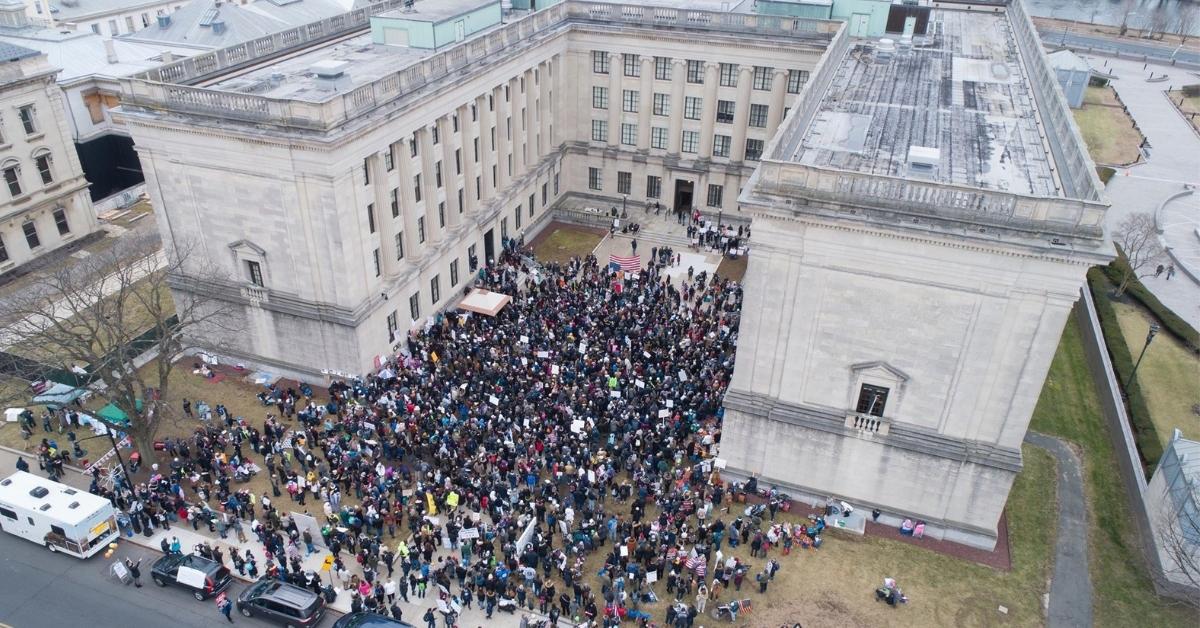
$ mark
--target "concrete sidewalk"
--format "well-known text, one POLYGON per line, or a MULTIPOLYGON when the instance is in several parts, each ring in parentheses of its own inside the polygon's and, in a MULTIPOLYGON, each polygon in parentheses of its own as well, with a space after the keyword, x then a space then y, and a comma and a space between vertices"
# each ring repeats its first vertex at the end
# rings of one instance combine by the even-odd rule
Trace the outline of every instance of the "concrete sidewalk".
MULTIPOLYGON (((1097 56, 1087 56, 1089 63, 1098 70, 1110 70, 1119 78, 1111 83, 1151 145, 1148 159, 1142 164, 1119 170, 1104 189, 1112 204, 1104 220, 1110 232, 1114 232, 1123 219, 1136 212, 1156 213, 1161 205, 1184 190, 1186 185, 1200 186, 1200 169, 1197 165, 1197 157, 1200 153, 1200 140, 1163 93, 1170 86, 1178 87, 1197 80, 1183 69, 1151 64, 1143 70, 1143 63, 1097 56), (1152 72, 1157 76, 1165 74, 1170 78, 1164 83, 1149 83, 1145 80, 1152 72)), ((1194 327, 1200 328, 1200 284, 1183 272, 1178 272, 1173 279, 1146 277, 1141 280, 1161 301, 1194 327)), ((1200 195, 1193 194, 1171 201, 1170 206, 1176 216, 1200 217, 1200 195)), ((1184 229, 1183 237, 1195 239, 1195 234, 1184 229)))
MULTIPOLYGON (((235 550, 243 556, 248 549, 256 559, 261 573, 265 571, 266 560, 263 548, 255 535, 246 527, 247 543, 239 543, 235 533, 230 531, 224 540, 204 526, 195 532, 188 522, 175 522, 168 530, 156 529, 149 538, 143 534, 121 535, 121 541, 159 552, 164 538, 169 544, 173 536, 178 538, 185 553, 201 543, 220 548, 227 557, 226 564, 236 578, 250 583, 250 578, 238 575, 228 558, 235 550)), ((497 609, 490 620, 486 618, 484 610, 475 604, 471 609, 464 609, 457 622, 462 627, 481 626, 504 628, 517 628, 520 624, 521 615, 504 613, 497 609)), ((422 600, 410 594, 411 603, 406 603, 397 595, 397 600, 403 612, 404 621, 416 625, 423 625, 421 619, 427 608, 436 608, 437 595, 431 591, 422 600)), ((37 469, 36 455, 0 446, 0 478, 16 470, 17 455, 24 456, 34 474, 42 476, 47 474, 37 469)), ((330 553, 320 546, 319 537, 316 544, 317 552, 302 559, 302 568, 306 571, 316 571, 326 583, 332 575, 321 570, 324 559, 330 553)), ((76 467, 67 467, 63 483, 84 490, 88 489, 91 480, 76 467)), ((336 584, 337 599, 329 605, 330 609, 343 613, 350 613, 352 594, 336 584)), ((351 572, 361 576, 361 571, 352 556, 343 552, 343 560, 351 572)), ((272 500, 281 511, 290 512, 291 501, 286 495, 272 500)), ((439 549, 434 558, 456 556, 456 552, 439 549)), ((403 575, 397 560, 395 578, 399 586, 403 575)), ((561 628, 574 625, 563 618, 558 621, 561 628)), ((437 614, 439 626, 443 624, 441 613, 437 614)), ((399 539, 387 539, 393 546, 399 539)), ((386 576, 386 569, 382 569, 381 577, 386 576)))

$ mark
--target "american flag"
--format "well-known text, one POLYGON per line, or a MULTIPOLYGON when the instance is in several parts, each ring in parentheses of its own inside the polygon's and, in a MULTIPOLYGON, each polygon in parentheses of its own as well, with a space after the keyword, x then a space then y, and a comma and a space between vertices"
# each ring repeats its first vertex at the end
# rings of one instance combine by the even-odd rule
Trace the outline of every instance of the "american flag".
POLYGON ((610 254, 609 265, 626 271, 637 272, 641 270, 640 255, 622 256, 614 254, 610 254))

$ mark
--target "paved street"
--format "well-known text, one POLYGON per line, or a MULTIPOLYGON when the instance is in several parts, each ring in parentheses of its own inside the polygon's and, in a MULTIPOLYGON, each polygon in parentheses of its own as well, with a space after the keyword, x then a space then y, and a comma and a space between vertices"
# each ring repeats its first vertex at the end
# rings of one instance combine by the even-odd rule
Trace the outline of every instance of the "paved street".
POLYGON ((1144 56, 1169 62, 1173 55, 1179 63, 1200 64, 1200 53, 1186 49, 1176 51, 1176 47, 1150 43, 1145 43, 1134 40, 1119 40, 1107 37, 1069 32, 1065 34, 1062 29, 1039 29, 1039 34, 1043 42, 1050 46, 1066 46, 1082 53, 1093 51, 1097 53, 1119 53, 1122 57, 1144 56))
MULTIPOLYGON (((1181 69, 1152 65, 1144 71, 1140 62, 1093 56, 1086 56, 1094 68, 1101 68, 1106 60, 1109 67, 1119 78, 1112 83, 1151 145, 1150 157, 1144 163, 1120 170, 1105 188, 1112 205, 1106 216, 1107 227, 1113 231, 1127 215, 1134 212, 1156 212, 1163 202, 1182 191, 1185 185, 1200 186, 1200 171, 1196 157, 1200 152, 1200 140, 1163 94, 1169 83, 1177 85, 1196 81, 1195 77, 1181 69), (1145 79, 1152 70, 1156 75, 1166 72, 1170 78, 1166 83, 1147 83, 1145 79)), ((1181 271, 1172 279, 1146 277, 1142 280, 1165 304, 1194 326, 1200 327, 1200 284, 1181 271)), ((1192 195, 1172 202, 1172 210, 1194 216, 1200 215, 1200 197, 1192 195)))
MULTIPOLYGON (((37 545, 6 533, 0 533, 0 616, 0 622, 16 628, 49 628, 78 627, 96 628, 159 627, 199 627, 225 624, 213 601, 198 602, 182 589, 157 587, 149 579, 150 566, 161 554, 123 541, 113 559, 107 561, 101 554, 84 561, 61 554, 52 554, 37 545), (139 590, 132 585, 123 585, 106 574, 110 561, 127 556, 143 559, 143 587, 139 590)), ((234 625, 249 627, 270 626, 265 622, 234 615, 234 625)), ((248 585, 236 582, 229 590, 233 598, 248 585)), ((321 626, 331 626, 335 619, 327 616, 321 626)))

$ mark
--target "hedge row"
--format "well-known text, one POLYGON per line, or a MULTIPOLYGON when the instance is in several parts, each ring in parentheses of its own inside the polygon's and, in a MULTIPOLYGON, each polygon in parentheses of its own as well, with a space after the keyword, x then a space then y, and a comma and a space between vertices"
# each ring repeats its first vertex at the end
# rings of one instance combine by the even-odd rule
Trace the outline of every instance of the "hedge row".
MULTIPOLYGON (((1136 356, 1132 355, 1121 330, 1111 299, 1116 287, 1097 266, 1088 271, 1088 282, 1094 299, 1101 328, 1118 381, 1118 386, 1123 386, 1133 371, 1136 356)), ((1127 392, 1127 406, 1137 447, 1148 474, 1161 458, 1163 450, 1140 387, 1135 382, 1127 392)))
MULTIPOLYGON (((1200 333, 1194 328, 1165 305, 1154 295, 1135 277, 1130 282, 1125 292, 1145 306, 1162 325, 1168 331, 1186 345, 1193 351, 1200 351, 1200 333)), ((1102 268, 1108 280, 1113 286, 1119 286, 1129 263, 1121 256, 1102 268)))

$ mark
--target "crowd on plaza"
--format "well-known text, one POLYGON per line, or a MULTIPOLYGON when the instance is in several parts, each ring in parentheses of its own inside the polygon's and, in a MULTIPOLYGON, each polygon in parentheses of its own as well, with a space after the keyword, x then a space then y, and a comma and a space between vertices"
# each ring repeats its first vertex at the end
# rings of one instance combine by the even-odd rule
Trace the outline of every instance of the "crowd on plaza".
MULTIPOLYGON (((166 464, 152 466, 148 481, 115 493, 97 479, 91 490, 111 497, 139 527, 205 526, 223 538, 255 539, 263 546, 263 564, 249 551, 224 553, 218 545, 193 548, 247 576, 273 575, 326 594, 320 574, 302 570, 302 559, 322 543, 334 557, 330 578, 353 595, 352 609, 401 615, 398 598, 440 610, 421 618, 432 628, 438 615, 451 627, 458 609, 478 605, 485 613, 539 611, 555 626, 560 619, 610 626, 631 620, 642 626, 692 627, 697 615, 719 604, 728 620, 752 606, 738 593, 748 576, 765 593, 781 564, 767 552, 818 545, 823 522, 807 526, 773 522, 778 500, 765 512, 742 516, 712 459, 721 435, 722 399, 733 369, 742 292, 737 282, 691 271, 675 284, 665 274, 671 256, 656 256, 641 273, 619 272, 590 257, 547 267, 507 246, 500 261, 480 271, 477 285, 514 296, 495 317, 463 312, 440 313, 408 338, 406 348, 373 375, 329 385, 327 403, 319 404, 308 386, 269 388, 259 399, 274 410, 259 426, 216 405, 190 438, 162 441, 166 464), (274 491, 256 495, 240 483, 256 473, 266 473, 274 491), (287 510, 312 512, 320 526, 320 540, 287 510), (669 596, 665 617, 653 617, 643 608, 669 596)), ((164 541, 163 552, 192 550, 164 541)))

